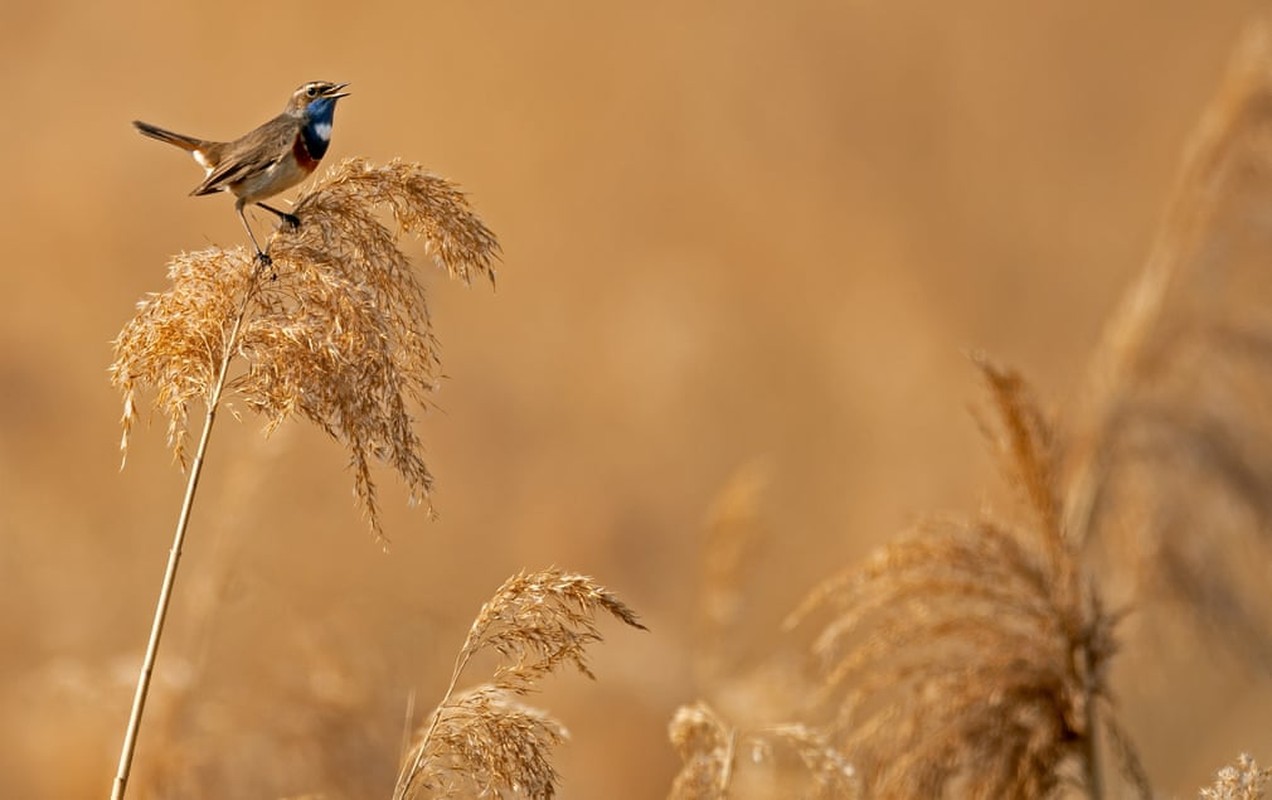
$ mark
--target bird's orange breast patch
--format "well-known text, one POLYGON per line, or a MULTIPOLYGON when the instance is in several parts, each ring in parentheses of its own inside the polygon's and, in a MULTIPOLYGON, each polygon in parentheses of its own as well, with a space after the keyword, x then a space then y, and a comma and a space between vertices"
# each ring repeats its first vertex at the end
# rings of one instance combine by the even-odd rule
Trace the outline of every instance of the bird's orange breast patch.
POLYGON ((317 168, 319 161, 311 156, 307 147, 303 136, 297 135, 293 147, 293 153, 297 162, 301 169, 308 173, 312 172, 317 168))

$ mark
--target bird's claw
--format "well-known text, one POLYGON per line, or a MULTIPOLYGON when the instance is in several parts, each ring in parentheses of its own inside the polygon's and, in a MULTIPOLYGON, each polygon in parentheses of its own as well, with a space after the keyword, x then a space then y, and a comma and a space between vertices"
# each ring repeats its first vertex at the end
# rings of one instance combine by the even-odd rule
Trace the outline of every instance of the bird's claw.
POLYGON ((277 270, 273 268, 273 260, 269 255, 259 250, 256 255, 260 270, 263 272, 268 269, 270 274, 270 280, 273 281, 277 280, 277 270))
POLYGON ((299 217, 293 214, 283 214, 281 217, 282 224, 287 229, 293 231, 298 229, 300 225, 300 221, 299 217))

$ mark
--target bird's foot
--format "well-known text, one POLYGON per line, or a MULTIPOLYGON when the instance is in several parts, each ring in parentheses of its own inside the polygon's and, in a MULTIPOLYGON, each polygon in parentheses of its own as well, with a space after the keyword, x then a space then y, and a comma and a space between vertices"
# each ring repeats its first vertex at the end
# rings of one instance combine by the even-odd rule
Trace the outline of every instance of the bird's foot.
POLYGON ((294 231, 298 229, 300 225, 300 219, 297 215, 286 213, 280 215, 280 217, 283 227, 289 230, 294 231))
POLYGON ((259 265, 259 269, 263 272, 268 269, 270 274, 270 280, 273 281, 277 280, 277 270, 273 268, 273 260, 269 255, 261 251, 257 251, 256 258, 259 265))

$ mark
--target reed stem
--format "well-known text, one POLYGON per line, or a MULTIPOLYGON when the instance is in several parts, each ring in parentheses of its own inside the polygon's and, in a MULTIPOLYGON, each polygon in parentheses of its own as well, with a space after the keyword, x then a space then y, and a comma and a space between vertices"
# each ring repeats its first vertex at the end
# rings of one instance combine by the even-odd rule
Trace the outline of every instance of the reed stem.
POLYGON ((159 645, 165 624, 190 517, 212 429, 228 373, 229 365, 249 302, 255 290, 257 272, 253 272, 223 351, 218 376, 207 400, 207 411, 199 443, 190 470, 190 475, 175 532, 140 673, 111 795, 112 800, 121 800, 125 797, 143 714, 154 670, 159 645))

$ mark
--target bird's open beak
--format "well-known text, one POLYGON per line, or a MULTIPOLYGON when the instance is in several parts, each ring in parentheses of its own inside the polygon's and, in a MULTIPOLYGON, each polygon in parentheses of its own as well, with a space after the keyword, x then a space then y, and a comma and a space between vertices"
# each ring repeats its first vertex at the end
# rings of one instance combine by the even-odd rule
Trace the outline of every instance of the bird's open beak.
POLYGON ((324 97, 332 99, 337 99, 348 96, 350 93, 341 91, 350 84, 346 83, 341 83, 332 86, 324 93, 324 97))

